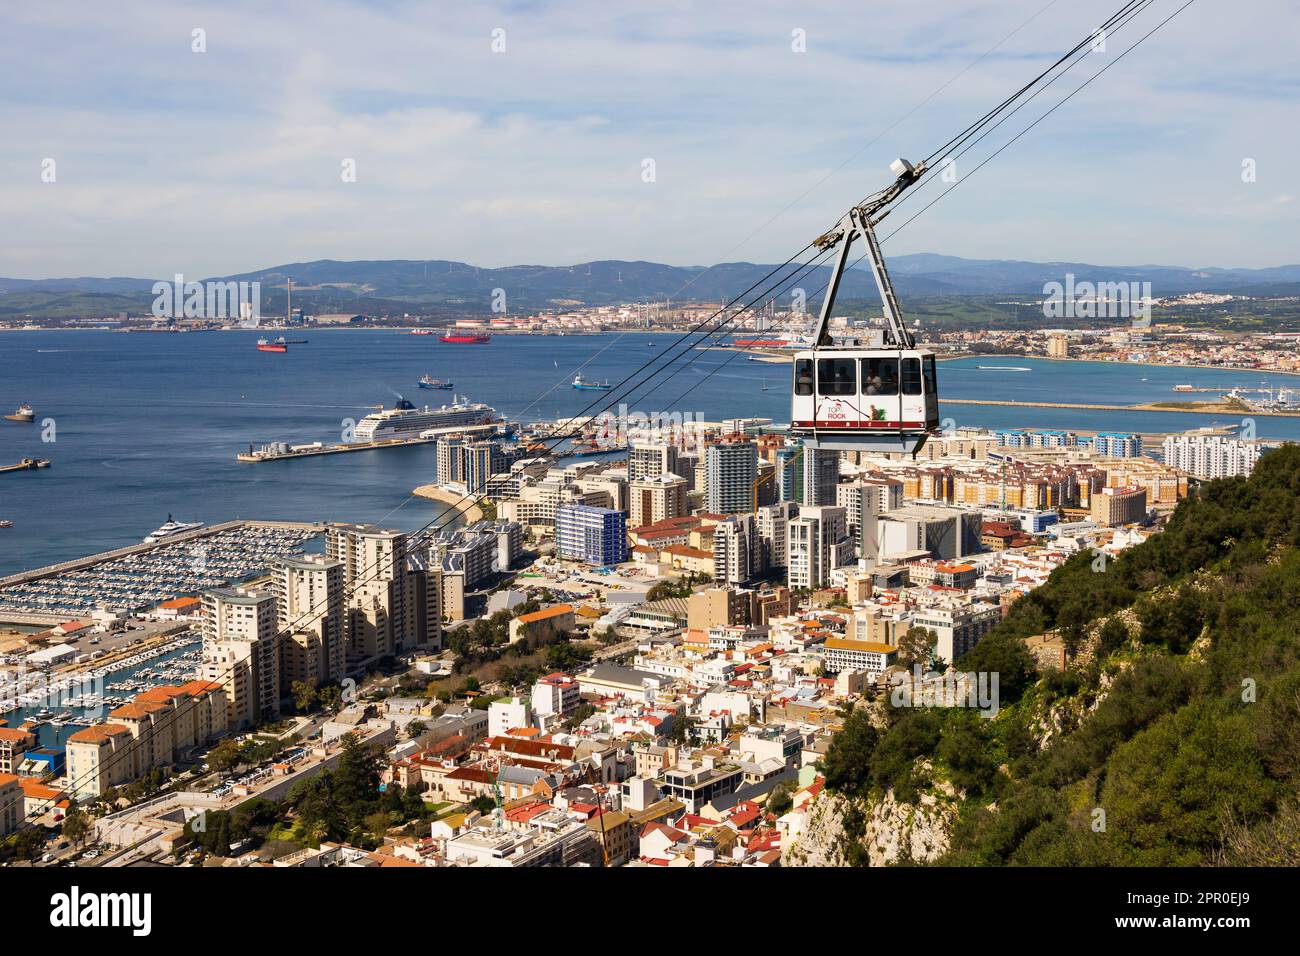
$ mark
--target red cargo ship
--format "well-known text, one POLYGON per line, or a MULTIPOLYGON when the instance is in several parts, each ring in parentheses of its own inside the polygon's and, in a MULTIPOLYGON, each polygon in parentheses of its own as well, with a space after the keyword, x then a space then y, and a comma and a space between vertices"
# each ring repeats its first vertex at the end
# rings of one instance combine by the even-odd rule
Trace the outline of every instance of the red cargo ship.
POLYGON ((440 341, 447 343, 470 344, 481 344, 488 343, 492 337, 488 334, 459 332, 457 333, 449 333, 440 337, 440 341))
POLYGON ((257 350, 261 351, 283 353, 287 352, 287 342, 282 336, 274 340, 269 340, 265 338, 259 338, 257 342, 257 350))

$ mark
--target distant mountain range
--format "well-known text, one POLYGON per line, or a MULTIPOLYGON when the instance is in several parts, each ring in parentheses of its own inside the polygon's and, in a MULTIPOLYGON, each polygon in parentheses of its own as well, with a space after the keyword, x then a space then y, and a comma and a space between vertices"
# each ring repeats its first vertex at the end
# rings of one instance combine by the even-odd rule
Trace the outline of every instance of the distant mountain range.
MULTIPOLYGON (((295 303, 317 312, 364 312, 388 314, 406 312, 460 313, 489 311, 494 289, 505 289, 511 311, 570 305, 597 305, 639 301, 713 301, 734 297, 761 280, 774 266, 744 262, 702 266, 674 266, 642 261, 598 261, 566 267, 523 265, 489 269, 447 260, 315 260, 213 279, 262 282, 261 299, 264 314, 283 307, 286 280, 293 277, 295 303)), ((890 257, 889 266, 900 296, 1042 295, 1045 284, 1073 274, 1078 282, 1150 282, 1156 297, 1199 291, 1262 295, 1300 295, 1300 264, 1263 269, 1187 268, 1155 265, 1103 266, 1082 263, 968 259, 927 253, 890 257)), ((152 300, 153 279, 83 277, 33 280, 0 278, 0 316, 99 316, 123 311, 146 312, 152 300)), ((869 273, 860 266, 844 279, 840 298, 874 298, 876 293, 869 273)), ((804 275, 799 283, 812 299, 818 298, 830 272, 823 266, 804 275)), ((778 275, 793 274, 789 266, 778 275)))

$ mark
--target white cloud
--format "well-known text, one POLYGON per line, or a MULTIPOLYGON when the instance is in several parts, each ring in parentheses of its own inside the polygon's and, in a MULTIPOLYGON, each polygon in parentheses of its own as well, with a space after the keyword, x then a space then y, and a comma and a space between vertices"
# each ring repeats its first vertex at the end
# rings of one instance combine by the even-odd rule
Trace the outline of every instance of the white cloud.
MULTIPOLYGON (((918 157, 991 106, 1118 6, 1117 0, 1056 3, 905 121, 902 116, 1043 7, 1043 0, 988 5, 978 0, 949 0, 941 6, 667 2, 654 5, 353 3, 321 0, 268 6, 249 2, 162 8, 141 3, 29 5, 12 10, 0 44, 0 192, 8 227, 0 242, 0 275, 228 273, 312 258, 455 258, 486 265, 620 258, 703 264, 730 258, 778 262, 818 233, 851 202, 884 183, 894 155, 918 157), (58 159, 58 183, 40 183, 40 159, 58 159), (190 53, 190 30, 207 30, 208 53, 190 53), (507 53, 491 53, 491 29, 506 29, 507 53), (808 53, 790 51, 790 31, 806 30, 808 53), (356 159, 357 183, 340 181, 342 159, 356 159), (657 182, 641 182, 641 160, 656 160, 657 182)), ((1286 0, 1256 0, 1247 18, 1223 4, 1199 2, 891 241, 890 250, 1014 258, 1267 266, 1299 260, 1292 173, 1300 132, 1278 114, 1300 83, 1289 48, 1298 17, 1286 0), (1258 183, 1240 182, 1245 157, 1258 161, 1258 183)), ((1158 0, 1142 21, 1111 37, 1111 58, 1178 5, 1158 0)), ((991 148, 1055 100, 1047 94, 987 141, 991 148)), ((1052 88, 1062 95, 1104 61, 1100 59, 1052 88)), ((925 203, 919 197, 890 221, 896 225, 925 203)))

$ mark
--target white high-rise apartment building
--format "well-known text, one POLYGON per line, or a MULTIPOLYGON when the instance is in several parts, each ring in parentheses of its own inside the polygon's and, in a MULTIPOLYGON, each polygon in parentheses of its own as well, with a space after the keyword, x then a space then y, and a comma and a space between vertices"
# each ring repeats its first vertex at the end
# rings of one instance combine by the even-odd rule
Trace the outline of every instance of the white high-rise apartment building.
POLYGON ((851 564, 853 560, 853 541, 849 538, 845 509, 834 506, 801 507, 798 516, 791 519, 788 528, 788 585, 792 588, 820 588, 829 580, 831 569, 851 564))
POLYGON ((1250 475, 1266 448, 1257 441, 1238 439, 1220 435, 1170 435, 1163 441, 1164 463, 1200 478, 1209 479, 1250 475))
POLYGON ((429 567, 428 545, 412 550, 406 533, 369 525, 331 524, 326 528, 326 557, 343 564, 345 593, 344 622, 346 653, 358 662, 387 657, 440 639, 440 606, 433 580, 438 571, 429 567))
POLYGON ((344 630, 344 564, 317 554, 300 558, 290 557, 280 558, 275 567, 275 587, 277 595, 278 628, 283 636, 284 646, 282 679, 286 688, 294 681, 325 683, 342 679, 345 671, 346 636, 344 630))
POLYGON ((764 569, 762 547, 754 514, 730 515, 715 526, 713 540, 714 562, 714 581, 720 583, 743 584, 758 576, 764 569))
POLYGON ((280 637, 277 622, 277 600, 273 593, 240 589, 213 589, 202 594, 203 659, 201 669, 201 678, 221 685, 226 695, 229 728, 246 728, 279 715, 281 698, 280 637))
POLYGON ((790 519, 799 513, 799 504, 791 501, 783 501, 775 504, 760 507, 755 516, 757 532, 762 550, 764 568, 787 567, 788 555, 787 533, 790 519))
POLYGON ((628 458, 628 482, 649 478, 654 478, 664 474, 678 474, 678 450, 676 446, 666 443, 635 443, 630 450, 628 458))

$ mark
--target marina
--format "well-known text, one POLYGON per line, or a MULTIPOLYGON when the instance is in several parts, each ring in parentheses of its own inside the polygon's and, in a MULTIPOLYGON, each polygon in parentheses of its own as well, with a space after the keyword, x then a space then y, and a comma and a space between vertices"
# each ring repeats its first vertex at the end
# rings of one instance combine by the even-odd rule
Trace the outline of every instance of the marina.
POLYGON ((0 621, 33 624, 53 624, 84 616, 103 608, 129 613, 151 608, 162 601, 245 580, 264 571, 279 557, 303 554, 302 546, 318 532, 321 526, 290 522, 262 523, 238 521, 174 534, 158 542, 146 543, 0 579, 0 621))
POLYGON ((69 735, 83 728, 105 723, 111 710, 128 702, 136 695, 153 687, 182 683, 196 678, 201 660, 201 638, 197 631, 188 631, 110 663, 73 673, 50 675, 37 671, 19 671, 14 675, 0 673, 0 716, 12 727, 25 726, 37 736, 42 747, 61 748, 69 735))

